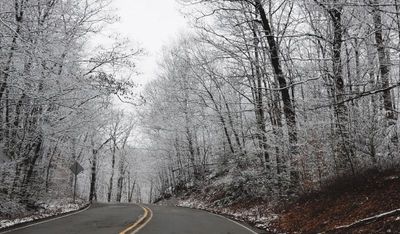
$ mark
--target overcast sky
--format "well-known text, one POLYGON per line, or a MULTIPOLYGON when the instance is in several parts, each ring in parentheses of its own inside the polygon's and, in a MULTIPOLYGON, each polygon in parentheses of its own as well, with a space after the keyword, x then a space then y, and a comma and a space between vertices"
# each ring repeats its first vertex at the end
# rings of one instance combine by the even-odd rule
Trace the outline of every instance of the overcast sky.
POLYGON ((112 28, 122 35, 128 37, 131 41, 139 43, 145 50, 147 54, 138 65, 138 70, 143 73, 136 81, 143 84, 147 81, 153 78, 155 74, 157 66, 157 58, 163 46, 176 37, 178 33, 184 31, 186 26, 186 21, 183 15, 180 14, 179 9, 180 5, 174 0, 114 0, 113 7, 117 9, 116 14, 120 16, 121 20, 114 25, 112 28))
MULTIPOLYGON (((157 71, 157 60, 163 47, 176 38, 179 33, 184 31, 187 26, 184 16, 180 14, 179 10, 180 6, 175 0, 114 0, 112 7, 117 9, 116 15, 120 16, 120 21, 111 26, 111 31, 121 34, 121 36, 128 37, 131 41, 140 45, 147 53, 137 65, 138 70, 142 73, 138 78, 134 77, 134 82, 144 85, 150 80, 155 78, 157 71)), ((137 162, 140 162, 136 169, 137 171, 138 180, 142 182, 143 195, 145 195, 148 189, 148 177, 149 179, 153 169, 152 165, 146 157, 152 152, 143 151, 142 153, 137 152, 137 162)), ((142 141, 137 139, 141 136, 140 130, 133 132, 134 147, 144 147, 142 141)), ((118 105, 130 108, 131 106, 120 103, 118 105)))

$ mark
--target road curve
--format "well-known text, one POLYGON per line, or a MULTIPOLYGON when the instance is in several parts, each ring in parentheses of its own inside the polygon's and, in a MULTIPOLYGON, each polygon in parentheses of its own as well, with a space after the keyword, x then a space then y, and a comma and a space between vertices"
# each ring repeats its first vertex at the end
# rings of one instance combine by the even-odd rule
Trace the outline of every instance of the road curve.
POLYGON ((13 231, 4 232, 8 234, 107 234, 118 233, 131 225, 143 215, 143 209, 137 205, 129 204, 94 204, 89 209, 82 212, 65 217, 54 219, 20 228, 13 231))
POLYGON ((93 234, 112 234, 125 233, 152 234, 248 234, 257 233, 240 224, 220 216, 203 211, 186 208, 175 207, 171 206, 163 206, 149 205, 141 206, 130 204, 95 204, 85 211, 64 217, 37 223, 13 230, 5 232, 11 234, 93 234))
POLYGON ((151 209, 152 213, 152 217, 146 225, 137 232, 139 234, 251 234, 258 233, 238 223, 232 221, 221 216, 215 215, 204 211, 178 207, 166 206, 147 205, 147 207, 151 209))

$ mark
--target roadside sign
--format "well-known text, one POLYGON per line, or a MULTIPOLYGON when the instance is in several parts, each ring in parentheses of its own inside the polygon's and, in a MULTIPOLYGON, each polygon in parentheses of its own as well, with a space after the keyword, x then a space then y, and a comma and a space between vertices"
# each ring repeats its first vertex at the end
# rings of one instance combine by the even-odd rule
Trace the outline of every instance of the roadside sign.
POLYGON ((84 170, 82 166, 77 162, 76 161, 71 165, 70 170, 76 175, 77 175, 83 171, 84 170))
POLYGON ((73 172, 74 176, 74 182, 73 199, 73 200, 75 204, 76 193, 77 177, 77 175, 83 171, 84 170, 82 166, 76 161, 71 165, 70 170, 73 172))

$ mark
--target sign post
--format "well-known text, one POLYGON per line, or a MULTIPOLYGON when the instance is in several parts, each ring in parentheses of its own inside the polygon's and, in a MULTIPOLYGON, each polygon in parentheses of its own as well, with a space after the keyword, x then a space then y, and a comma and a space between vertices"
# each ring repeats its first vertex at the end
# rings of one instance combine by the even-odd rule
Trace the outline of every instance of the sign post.
POLYGON ((74 176, 74 186, 73 197, 73 201, 75 204, 76 193, 77 177, 77 175, 83 171, 84 170, 82 166, 76 161, 71 165, 70 170, 73 172, 74 176))

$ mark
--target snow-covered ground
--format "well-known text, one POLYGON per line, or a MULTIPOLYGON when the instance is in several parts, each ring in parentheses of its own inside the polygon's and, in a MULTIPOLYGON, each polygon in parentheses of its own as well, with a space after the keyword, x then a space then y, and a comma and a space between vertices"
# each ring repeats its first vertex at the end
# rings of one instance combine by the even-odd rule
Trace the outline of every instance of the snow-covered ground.
POLYGON ((209 175, 207 179, 208 184, 197 189, 193 189, 193 186, 188 185, 188 190, 176 196, 170 195, 167 199, 163 199, 156 203, 159 205, 174 205, 178 206, 204 210, 231 218, 231 219, 249 224, 254 227, 264 230, 274 232, 276 228, 272 228, 271 223, 279 217, 273 210, 274 206, 271 202, 268 202, 261 198, 247 196, 240 190, 244 188, 236 188, 235 185, 238 179, 234 175, 234 166, 230 171, 224 175, 217 176, 214 174, 209 175))
MULTIPOLYGON (((45 218, 62 214, 81 209, 88 204, 83 201, 79 200, 74 204, 63 201, 55 200, 47 204, 41 205, 43 206, 39 210, 29 214, 30 215, 23 216, 18 218, 10 219, 0 219, 0 230, 14 225, 28 222, 45 218)), ((19 207, 16 205, 12 207, 19 207)))
POLYGON ((210 212, 227 216, 233 219, 251 224, 258 228, 265 230, 269 230, 270 222, 276 219, 277 215, 272 212, 265 212, 265 206, 257 205, 250 207, 216 207, 199 200, 191 198, 184 200, 177 200, 177 206, 192 208, 205 210, 210 212))

